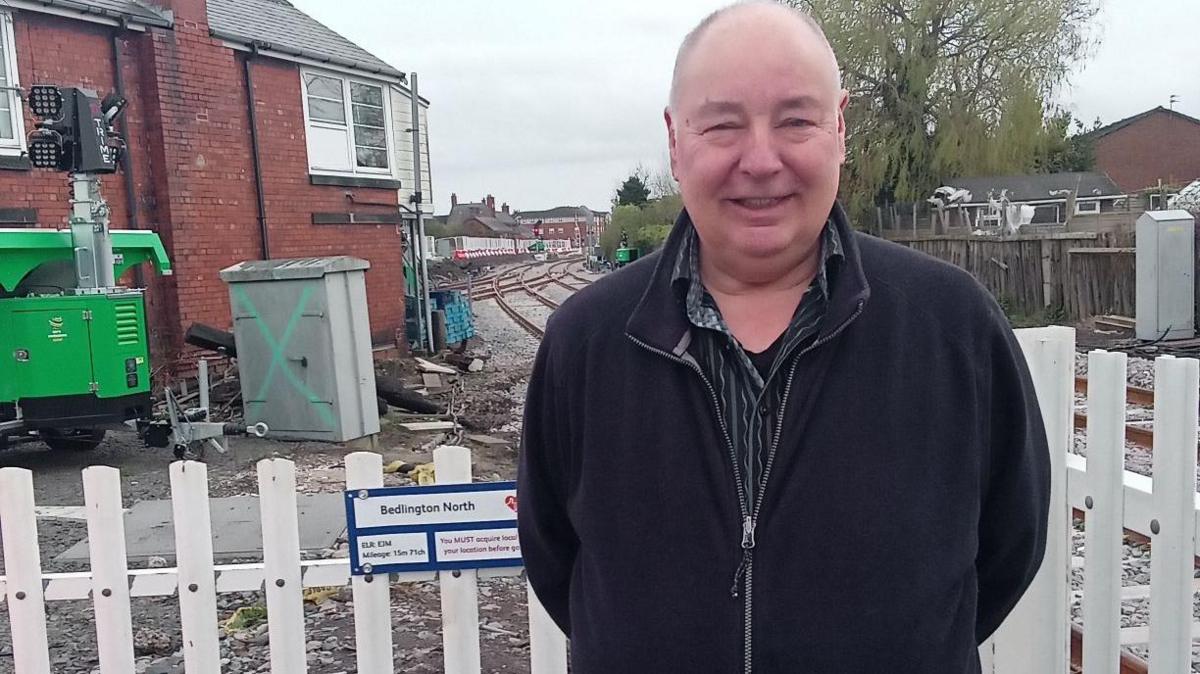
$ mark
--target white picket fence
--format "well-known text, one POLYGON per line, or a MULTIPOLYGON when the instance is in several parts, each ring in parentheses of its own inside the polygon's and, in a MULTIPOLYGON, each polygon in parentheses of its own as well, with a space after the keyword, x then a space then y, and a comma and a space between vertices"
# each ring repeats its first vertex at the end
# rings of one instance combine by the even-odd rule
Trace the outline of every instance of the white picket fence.
MULTIPOLYGON (((257 464, 264 550, 262 563, 214 565, 206 465, 195 462, 174 462, 169 466, 178 567, 167 569, 127 569, 119 470, 98 465, 83 470, 91 572, 42 574, 35 518, 32 472, 16 468, 0 468, 0 521, 6 576, 0 576, 0 603, 8 607, 16 674, 51 674, 45 610, 45 601, 92 599, 94 606, 99 661, 101 674, 128 674, 135 671, 130 598, 178 595, 185 669, 190 674, 218 674, 220 666, 216 596, 220 593, 266 591, 271 672, 278 674, 301 674, 307 671, 302 596, 304 588, 352 585, 357 671, 362 674, 394 673, 389 576, 351 576, 348 559, 300 560, 295 465, 286 459, 265 459, 257 464)), ((468 674, 481 672, 477 578, 521 574, 521 568, 447 572, 391 573, 391 581, 439 581, 441 594, 444 672, 468 674)), ((567 672, 566 639, 529 589, 531 671, 535 674, 559 674, 567 672)), ((347 489, 383 487, 382 458, 379 454, 360 452, 346 456, 347 489)), ((470 452, 467 448, 446 446, 433 452, 439 484, 471 482, 470 452)))
POLYGON ((1047 429, 1053 465, 1048 545, 1045 560, 1032 586, 998 632, 981 649, 985 674, 1066 674, 1069 669, 1070 632, 1071 508, 1085 512, 1083 615, 1083 666, 1085 674, 1118 674, 1121 645, 1149 644, 1150 670, 1156 674, 1182 674, 1192 671, 1194 561, 1200 536, 1197 531, 1200 496, 1196 492, 1198 409, 1200 405, 1200 364, 1195 359, 1157 358, 1155 365, 1155 386, 1153 480, 1124 470, 1125 438, 1126 354, 1097 351, 1089 353, 1087 459, 1070 453, 1073 431, 1075 334, 1071 328, 1051 327, 1016 331, 1031 370, 1047 429), (1150 587, 1122 587, 1122 528, 1150 537, 1152 546, 1150 587), (1151 606, 1149 628, 1120 628, 1121 602, 1148 597, 1151 606))
MULTIPOLYGON (((1089 355, 1088 459, 1072 455, 1074 330, 1052 327, 1017 331, 1038 392, 1050 442, 1053 473, 1048 547, 1042 569, 1024 598, 994 637, 980 649, 985 674, 1067 674, 1070 642, 1071 507, 1086 512, 1083 613, 1085 674, 1117 674, 1121 644, 1149 644, 1154 674, 1191 672, 1193 558, 1198 552, 1196 474, 1200 370, 1196 360, 1162 357, 1156 364, 1153 480, 1124 471, 1125 354, 1096 352, 1089 355), (1149 588, 1121 588, 1121 528, 1147 535, 1153 543, 1149 588), (1148 597, 1151 603, 1150 627, 1120 629, 1121 601, 1148 597)), ((0 603, 8 607, 16 674, 50 674, 45 601, 93 599, 101 673, 134 672, 130 597, 179 595, 185 666, 189 674, 214 674, 219 671, 217 593, 266 591, 271 668, 276 674, 306 672, 302 588, 352 585, 358 673, 379 674, 393 672, 392 626, 388 577, 351 577, 346 559, 300 561, 294 464, 279 458, 258 463, 264 561, 255 564, 213 565, 206 466, 198 462, 176 462, 170 468, 178 566, 172 569, 127 569, 118 470, 94 466, 83 471, 89 540, 106 542, 90 546, 91 572, 42 574, 40 565, 31 472, 23 469, 0 468, 0 514, 7 576, 0 576, 0 603)), ((392 574, 392 581, 437 581, 441 584, 444 672, 480 673, 477 577, 520 574, 520 568, 438 574, 431 572, 392 574)), ((565 638, 528 590, 532 673, 561 673, 567 670, 565 638)), ((362 452, 346 456, 347 489, 382 487, 382 457, 362 452)), ((434 452, 439 483, 463 483, 471 480, 469 450, 444 446, 434 452)))

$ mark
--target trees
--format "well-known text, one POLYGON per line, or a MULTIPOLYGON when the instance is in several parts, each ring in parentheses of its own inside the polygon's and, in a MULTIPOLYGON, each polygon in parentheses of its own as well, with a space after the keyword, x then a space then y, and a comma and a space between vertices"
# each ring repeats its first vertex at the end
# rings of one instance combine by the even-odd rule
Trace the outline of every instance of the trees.
POLYGON ((629 205, 634 206, 643 206, 648 202, 650 195, 649 188, 647 187, 648 177, 645 170, 639 165, 617 190, 615 198, 615 206, 629 205))
POLYGON ((1059 112, 1048 119, 1046 123, 1046 145, 1042 154, 1037 161, 1037 171, 1046 173, 1070 171, 1092 171, 1095 167, 1094 139, 1088 134, 1102 127, 1100 121, 1096 120, 1091 128, 1085 127, 1082 121, 1073 118, 1069 112, 1059 112))
POLYGON ((643 207, 628 205, 618 206, 614 209, 611 222, 602 235, 600 242, 606 257, 610 259, 619 244, 622 234, 626 234, 631 247, 639 248, 642 255, 648 254, 662 245, 682 207, 682 199, 677 195, 668 195, 647 202, 643 207))
POLYGON ((860 217, 880 203, 923 200, 945 179, 956 175, 1034 171, 1047 146, 1047 99, 1064 82, 1071 67, 1087 55, 1092 44, 1089 27, 1099 8, 1096 0, 786 0, 810 13, 823 27, 839 59, 851 101, 847 111, 848 153, 842 192, 849 208, 860 217))

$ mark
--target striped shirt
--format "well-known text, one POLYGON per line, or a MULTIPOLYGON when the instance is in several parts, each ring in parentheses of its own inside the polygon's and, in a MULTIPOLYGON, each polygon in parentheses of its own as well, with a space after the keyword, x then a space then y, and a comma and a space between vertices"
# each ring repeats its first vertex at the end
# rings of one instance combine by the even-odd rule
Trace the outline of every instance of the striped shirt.
POLYGON ((675 262, 672 285, 680 296, 687 316, 693 328, 690 350, 716 390, 724 422, 734 447, 745 493, 747 512, 752 512, 762 477, 767 452, 771 445, 785 384, 781 371, 799 349, 814 339, 827 305, 833 279, 830 260, 843 257, 841 241, 834 226, 827 222, 821 236, 822 254, 818 272, 803 296, 788 327, 776 342, 762 354, 748 354, 731 332, 713 298, 703 286, 700 273, 700 242, 694 228, 688 232, 675 262))

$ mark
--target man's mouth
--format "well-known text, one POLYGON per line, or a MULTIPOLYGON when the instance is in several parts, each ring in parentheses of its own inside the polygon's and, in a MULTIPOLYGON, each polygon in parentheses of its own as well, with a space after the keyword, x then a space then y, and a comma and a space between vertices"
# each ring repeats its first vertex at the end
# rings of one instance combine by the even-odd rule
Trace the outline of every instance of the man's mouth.
POLYGON ((732 202, 744 208, 752 210, 766 210, 775 207, 790 197, 786 196, 777 196, 775 197, 755 197, 731 199, 732 202))

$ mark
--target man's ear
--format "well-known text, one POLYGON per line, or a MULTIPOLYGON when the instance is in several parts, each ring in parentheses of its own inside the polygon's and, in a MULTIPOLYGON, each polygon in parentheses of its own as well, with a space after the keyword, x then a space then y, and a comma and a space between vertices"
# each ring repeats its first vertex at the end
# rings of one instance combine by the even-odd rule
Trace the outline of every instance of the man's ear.
POLYGON ((849 95, 848 90, 842 90, 838 108, 838 133, 840 156, 841 156, 840 163, 844 164, 846 160, 846 130, 845 111, 848 105, 849 95))
POLYGON ((677 162, 676 155, 677 150, 676 145, 675 125, 670 107, 669 106, 664 109, 664 120, 667 128, 669 153, 671 174, 678 182, 678 176, 676 172, 676 166, 677 162))

